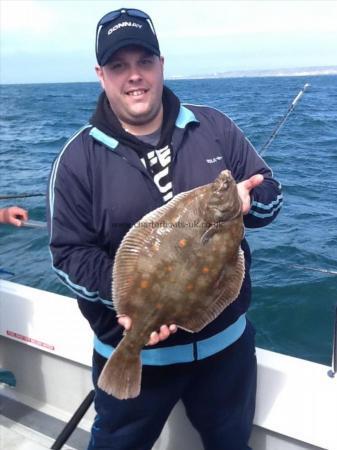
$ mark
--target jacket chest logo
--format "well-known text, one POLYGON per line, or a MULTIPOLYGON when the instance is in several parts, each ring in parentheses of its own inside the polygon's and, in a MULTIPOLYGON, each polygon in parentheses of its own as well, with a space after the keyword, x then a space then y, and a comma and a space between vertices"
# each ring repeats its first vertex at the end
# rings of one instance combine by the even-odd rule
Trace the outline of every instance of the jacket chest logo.
POLYGON ((213 158, 207 159, 206 158, 206 162, 209 164, 213 164, 217 162, 222 160, 223 158, 222 156, 218 156, 213 158))

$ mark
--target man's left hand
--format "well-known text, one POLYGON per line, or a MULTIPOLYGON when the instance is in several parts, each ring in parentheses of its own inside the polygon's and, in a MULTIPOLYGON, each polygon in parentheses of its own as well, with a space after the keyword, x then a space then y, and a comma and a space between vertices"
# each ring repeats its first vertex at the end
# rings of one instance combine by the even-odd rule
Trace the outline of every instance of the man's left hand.
POLYGON ((261 184, 262 183, 264 179, 263 175, 259 174, 255 175, 254 175, 248 179, 238 183, 237 186, 239 195, 241 199, 242 203, 242 211, 245 216, 250 210, 251 206, 251 202, 250 191, 261 184))

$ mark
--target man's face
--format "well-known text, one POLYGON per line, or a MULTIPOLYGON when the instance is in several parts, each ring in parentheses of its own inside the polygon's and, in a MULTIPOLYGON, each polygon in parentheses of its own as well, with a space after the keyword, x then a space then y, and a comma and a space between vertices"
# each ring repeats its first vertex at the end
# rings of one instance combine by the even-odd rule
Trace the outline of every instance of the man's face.
POLYGON ((96 72, 105 91, 112 109, 124 127, 125 128, 132 127, 145 127, 159 121, 158 128, 161 124, 162 110, 163 70, 163 58, 151 54, 141 47, 130 46, 122 49, 115 53, 109 62, 103 67, 96 66, 96 72))

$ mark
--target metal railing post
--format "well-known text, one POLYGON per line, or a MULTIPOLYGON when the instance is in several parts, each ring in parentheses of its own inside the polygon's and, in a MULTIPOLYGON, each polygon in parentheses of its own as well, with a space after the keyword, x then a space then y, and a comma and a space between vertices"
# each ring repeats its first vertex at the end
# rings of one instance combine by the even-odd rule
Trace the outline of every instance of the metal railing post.
POLYGON ((94 399, 95 391, 92 389, 89 393, 75 412, 72 417, 69 421, 65 426, 51 447, 52 450, 60 450, 69 438, 76 428, 80 421, 91 405, 94 399))
POLYGON ((335 376, 337 372, 337 304, 336 307, 335 315, 334 328, 333 336, 332 355, 332 369, 329 370, 328 375, 331 377, 335 377, 335 376))

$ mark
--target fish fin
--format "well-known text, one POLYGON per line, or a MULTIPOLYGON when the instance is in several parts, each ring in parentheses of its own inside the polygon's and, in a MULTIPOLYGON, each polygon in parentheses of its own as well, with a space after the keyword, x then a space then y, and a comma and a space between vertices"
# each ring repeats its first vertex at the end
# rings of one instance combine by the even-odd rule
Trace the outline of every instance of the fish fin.
MULTIPOLYGON (((225 220, 218 222, 210 226, 201 237, 201 243, 202 245, 206 245, 212 238, 212 237, 218 233, 224 232, 224 231, 232 226, 232 223, 225 220)), ((244 227, 241 228, 244 230, 244 227)))
POLYGON ((112 289, 113 305, 119 314, 130 314, 126 309, 127 300, 129 297, 129 290, 136 275, 137 262, 140 254, 144 249, 145 244, 151 237, 151 232, 156 230, 153 224, 161 223, 165 214, 174 209, 181 200, 191 194, 193 190, 177 194, 171 201, 147 214, 130 229, 123 239, 116 253, 114 265, 113 264, 112 289))
POLYGON ((236 264, 232 265, 229 265, 223 268, 215 287, 215 300, 206 310, 189 317, 186 321, 179 323, 177 321, 177 325, 184 329, 195 332, 198 332, 212 321, 227 307, 238 297, 242 284, 245 272, 245 265, 244 254, 240 246, 238 251, 236 264))
POLYGON ((210 228, 208 228, 202 236, 201 239, 201 244, 203 245, 207 244, 210 239, 211 239, 214 234, 216 234, 218 227, 217 224, 210 226, 210 228))
POLYGON ((102 371, 98 380, 98 387, 108 394, 113 396, 121 400, 125 399, 134 398, 138 396, 140 392, 141 382, 141 375, 142 369, 141 360, 139 354, 131 355, 125 351, 123 353, 122 349, 124 338, 106 363, 102 371))

